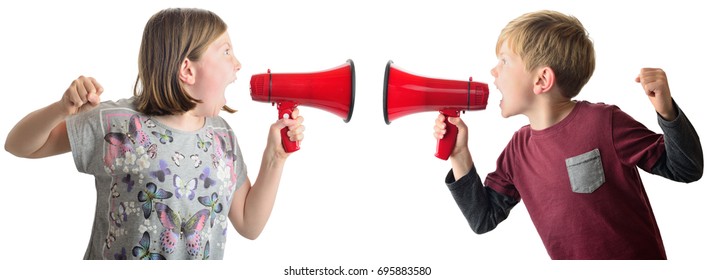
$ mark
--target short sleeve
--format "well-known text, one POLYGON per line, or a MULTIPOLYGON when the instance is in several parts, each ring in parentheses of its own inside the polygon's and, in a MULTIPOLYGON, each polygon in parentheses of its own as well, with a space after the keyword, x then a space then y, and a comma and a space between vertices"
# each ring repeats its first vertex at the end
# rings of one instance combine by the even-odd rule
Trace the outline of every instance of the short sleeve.
POLYGON ((618 155, 622 163, 629 166, 634 166, 636 165, 645 170, 650 170, 659 159, 665 150, 664 139, 663 134, 658 134, 650 130, 617 107, 613 106, 612 119, 612 130, 613 142, 618 155))
POLYGON ((98 174, 101 170, 99 169, 103 166, 102 159, 102 150, 104 139, 101 137, 102 133, 101 118, 100 114, 101 110, 101 105, 95 109, 72 116, 66 119, 67 131, 73 158, 78 171, 87 174, 98 174))

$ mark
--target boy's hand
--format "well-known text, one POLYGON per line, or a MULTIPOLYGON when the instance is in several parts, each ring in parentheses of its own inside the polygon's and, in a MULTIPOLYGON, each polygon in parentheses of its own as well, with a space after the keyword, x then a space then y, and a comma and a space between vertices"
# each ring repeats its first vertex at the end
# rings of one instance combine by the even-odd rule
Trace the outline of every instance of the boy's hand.
POLYGON ((446 126, 445 121, 448 121, 456 126, 457 132, 456 142, 450 157, 454 178, 457 180, 467 174, 474 164, 468 147, 468 129, 466 125, 460 117, 449 117, 447 120, 443 114, 439 114, 435 122, 434 131, 434 137, 438 140, 442 139, 446 131, 446 126))
MULTIPOLYGON (((458 130, 456 143, 450 157, 458 157, 464 153, 468 154, 469 153, 467 145, 468 141, 468 129, 466 125, 461 118, 457 117, 449 117, 448 121, 456 126, 458 130)), ((446 117, 440 113, 435 121, 433 136, 438 140, 442 139, 446 132, 446 126, 445 121, 447 121, 446 117)))
POLYGON ((670 121, 674 120, 676 118, 676 114, 670 92, 665 72, 661 69, 657 68, 642 68, 640 74, 635 80, 636 82, 640 83, 656 110, 665 120, 670 121))
POLYGON ((94 78, 81 76, 73 81, 65 92, 60 101, 63 111, 68 116, 94 108, 100 103, 100 96, 103 92, 103 88, 94 78))

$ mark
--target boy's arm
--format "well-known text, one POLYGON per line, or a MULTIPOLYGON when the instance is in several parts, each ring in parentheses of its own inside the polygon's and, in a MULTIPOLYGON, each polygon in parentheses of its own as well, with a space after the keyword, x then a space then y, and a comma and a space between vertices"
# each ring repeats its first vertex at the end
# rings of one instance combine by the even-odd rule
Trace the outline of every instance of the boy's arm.
POLYGON ((454 180, 454 171, 449 172, 446 178, 446 183, 455 200, 468 222, 472 230, 478 234, 482 234, 492 230, 501 222, 507 218, 512 208, 518 203, 518 199, 503 195, 487 187, 484 187, 473 165, 467 174, 458 180, 454 180))
POLYGON ((652 168, 650 172, 672 180, 689 183, 699 180, 703 174, 703 155, 701 143, 697 133, 692 125, 686 116, 677 105, 673 101, 676 115, 674 120, 670 121, 666 121, 662 116, 658 116, 658 122, 664 133, 665 151, 657 162, 652 168))
POLYGON ((15 125, 6 138, 5 149, 12 154, 19 157, 34 158, 46 157, 71 151, 67 132, 65 118, 76 113, 96 107, 100 101, 99 97, 104 89, 92 78, 80 76, 70 86, 65 92, 61 100, 29 114, 15 125))
POLYGON ((703 154, 700 140, 694 128, 685 115, 672 99, 666 74, 662 69, 654 68, 643 68, 635 81, 641 84, 650 101, 658 114, 658 122, 664 133, 665 152, 651 169, 652 173, 674 180, 682 182, 691 182, 699 180, 703 173, 703 154))
POLYGON ((460 209, 474 232, 478 234, 485 233, 493 229, 502 221, 506 219, 511 209, 518 203, 518 199, 503 195, 489 188, 484 187, 475 169, 471 154, 468 148, 468 128, 461 118, 453 117, 446 119, 440 113, 435 122, 434 131, 435 138, 441 139, 445 132, 445 121, 449 121, 457 127, 458 131, 456 144, 450 157, 452 168, 446 178, 446 183, 460 209))

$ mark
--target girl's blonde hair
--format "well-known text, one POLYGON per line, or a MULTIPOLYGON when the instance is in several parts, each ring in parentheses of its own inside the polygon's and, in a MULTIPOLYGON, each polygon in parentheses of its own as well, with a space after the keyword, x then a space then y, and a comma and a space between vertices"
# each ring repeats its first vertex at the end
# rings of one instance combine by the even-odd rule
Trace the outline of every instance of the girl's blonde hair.
MULTIPOLYGON (((166 115, 181 114, 194 108, 201 101, 192 97, 184 90, 179 79, 179 70, 183 60, 187 58, 192 61, 197 61, 210 45, 214 41, 227 30, 227 26, 221 18, 212 12, 200 9, 170 8, 158 12, 150 18, 145 27, 140 48, 138 62, 138 74, 134 88, 135 104, 138 111, 148 115, 166 115)), ((232 113, 236 111, 224 105, 223 109, 232 113)))
POLYGON ((595 54, 593 45, 588 33, 577 18, 554 11, 544 10, 525 14, 511 21, 502 31, 497 41, 496 50, 497 54, 500 46, 505 42, 513 52, 522 58, 528 71, 532 71, 538 67, 547 66, 555 72, 556 84, 567 98, 575 97, 593 74, 595 67, 595 54))

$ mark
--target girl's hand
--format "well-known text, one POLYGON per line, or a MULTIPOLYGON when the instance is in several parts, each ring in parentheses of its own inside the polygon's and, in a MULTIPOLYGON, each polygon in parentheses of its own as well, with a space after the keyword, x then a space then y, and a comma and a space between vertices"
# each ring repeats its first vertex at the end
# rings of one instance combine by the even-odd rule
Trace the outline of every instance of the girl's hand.
POLYGON ((292 111, 292 119, 286 118, 277 120, 274 124, 271 125, 268 141, 268 147, 267 147, 276 158, 281 159, 285 159, 291 154, 284 151, 282 144, 280 130, 285 127, 288 127, 288 136, 291 141, 302 141, 304 137, 303 133, 306 128, 302 125, 304 118, 299 115, 299 111, 297 108, 292 111))
POLYGON ((664 120, 671 121, 676 118, 676 113, 674 107, 666 75, 662 69, 654 68, 643 68, 635 81, 641 84, 645 92, 649 98, 655 109, 664 120))
POLYGON ((103 92, 103 88, 93 77, 87 77, 81 76, 73 81, 64 93, 60 102, 63 112, 68 116, 92 109, 100 104, 100 96, 103 92))

